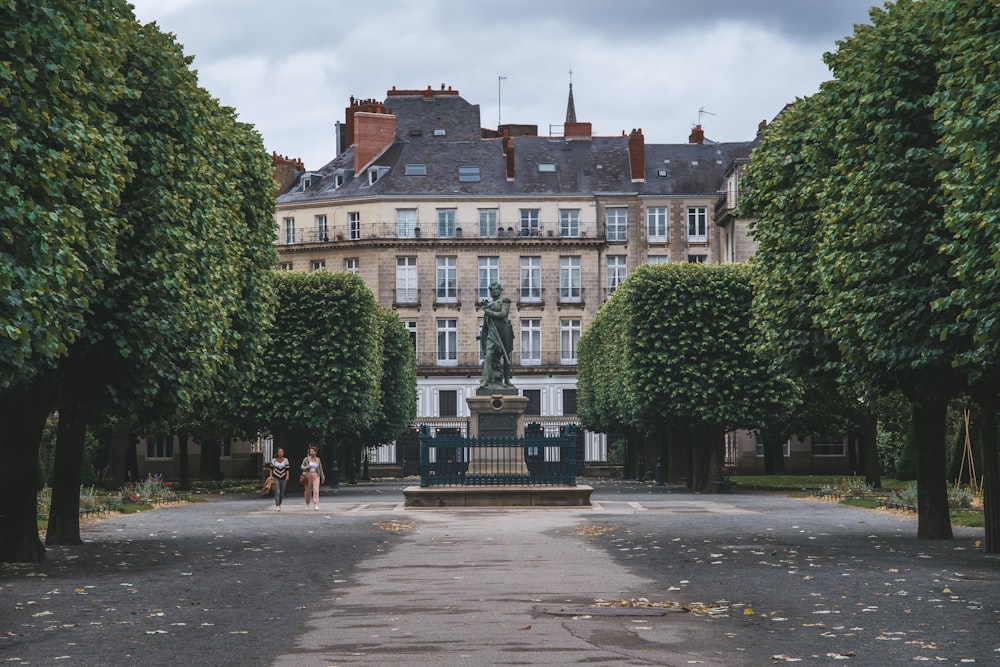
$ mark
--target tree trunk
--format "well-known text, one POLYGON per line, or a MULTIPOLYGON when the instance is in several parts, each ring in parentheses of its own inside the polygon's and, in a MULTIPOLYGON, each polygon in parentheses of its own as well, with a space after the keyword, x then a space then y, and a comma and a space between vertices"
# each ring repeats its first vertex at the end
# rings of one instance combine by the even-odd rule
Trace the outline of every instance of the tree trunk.
POLYGON ((666 480, 668 484, 678 485, 682 482, 684 475, 688 474, 688 454, 690 445, 688 436, 682 430, 675 428, 667 428, 667 457, 666 480))
POLYGON ((60 409, 60 416, 57 435, 55 463, 53 473, 51 503, 45 545, 81 545, 79 513, 80 507, 81 468, 84 460, 84 444, 87 425, 81 413, 72 408, 64 406, 60 409))
POLYGON ((689 488, 695 491, 707 491, 709 484, 710 450, 711 446, 710 437, 711 429, 703 427, 691 428, 692 438, 692 473, 689 488))
POLYGON ((201 443, 200 470, 203 478, 214 481, 219 481, 223 479, 220 457, 221 455, 221 442, 215 437, 206 437, 201 443))
POLYGON ((981 430, 980 443, 981 459, 980 464, 981 468, 977 469, 983 480, 983 494, 985 529, 985 553, 1000 553, 1000 451, 997 440, 997 415, 998 403, 995 397, 979 400, 981 408, 981 430))
POLYGON ((946 474, 946 417, 948 401, 940 398, 925 398, 912 400, 912 420, 914 436, 914 445, 917 461, 918 505, 918 538, 931 539, 952 539, 953 535, 949 512, 946 474))
POLYGON ((0 458, 7 464, 0 466, 0 562, 39 562, 45 559, 45 549, 39 537, 37 526, 37 487, 39 475, 39 445, 43 428, 51 406, 49 392, 31 383, 28 387, 16 387, 0 399, 0 458))
POLYGON ((873 415, 868 415, 863 418, 859 435, 859 444, 863 471, 865 475, 866 483, 872 488, 881 489, 881 466, 877 448, 877 418, 873 415))
POLYGON ((710 439, 706 443, 708 450, 708 480, 710 489, 716 491, 722 491, 724 487, 723 485, 725 460, 725 440, 726 436, 724 428, 719 427, 716 427, 707 429, 707 437, 710 439))

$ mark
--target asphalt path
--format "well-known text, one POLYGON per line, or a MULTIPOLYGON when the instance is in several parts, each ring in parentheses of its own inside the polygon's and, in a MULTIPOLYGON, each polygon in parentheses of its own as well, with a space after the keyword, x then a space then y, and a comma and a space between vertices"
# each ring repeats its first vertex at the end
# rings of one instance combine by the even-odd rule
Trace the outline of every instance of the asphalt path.
POLYGON ((121 665, 148 664, 318 666, 345 665, 729 665, 809 664, 906 665, 915 663, 1000 665, 1000 559, 981 552, 982 529, 957 529, 954 541, 917 540, 914 516, 765 493, 700 494, 630 482, 594 482, 594 508, 419 510, 402 508, 402 482, 324 488, 319 512, 290 497, 279 514, 269 498, 221 496, 85 524, 82 546, 49 548, 45 563, 0 566, 0 665, 121 665))

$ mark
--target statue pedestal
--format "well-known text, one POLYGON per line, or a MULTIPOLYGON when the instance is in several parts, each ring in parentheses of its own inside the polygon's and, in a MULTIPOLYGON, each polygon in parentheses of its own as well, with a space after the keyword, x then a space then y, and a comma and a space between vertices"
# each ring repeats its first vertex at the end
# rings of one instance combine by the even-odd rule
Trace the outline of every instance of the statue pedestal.
MULTIPOLYGON (((506 387, 489 387, 477 389, 477 395, 466 399, 470 412, 470 438, 507 438, 524 437, 524 413, 529 399, 518 394, 516 388, 506 387)), ((469 465, 469 474, 495 474, 499 471, 514 475, 528 475, 528 470, 523 458, 523 448, 501 447, 480 448, 472 448, 472 459, 469 465)))

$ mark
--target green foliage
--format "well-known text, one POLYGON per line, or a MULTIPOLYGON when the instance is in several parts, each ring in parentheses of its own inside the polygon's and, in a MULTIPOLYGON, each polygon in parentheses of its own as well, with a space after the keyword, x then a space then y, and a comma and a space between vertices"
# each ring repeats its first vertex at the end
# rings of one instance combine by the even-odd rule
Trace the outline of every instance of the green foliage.
POLYGON ((751 296, 748 267, 680 264, 640 266, 603 307, 580 341, 578 404, 585 426, 609 431, 628 427, 649 430, 658 424, 699 427, 720 425, 730 428, 757 426, 795 399, 795 389, 787 378, 770 373, 768 363, 750 348, 748 330, 751 296))
POLYGON ((370 435, 367 436, 367 444, 371 445, 390 442, 401 436, 411 428, 416 416, 417 391, 415 350, 409 333, 398 316, 390 311, 380 308, 381 333, 383 340, 383 362, 380 405, 381 413, 373 422, 370 435))
POLYGON ((123 134, 111 105, 123 95, 123 42, 128 40, 134 22, 128 4, 119 0, 97 0, 81 3, 70 0, 11 1, 0 3, 3 53, 0 62, 0 295, 0 392, 52 365, 76 338, 103 276, 115 268, 116 236, 123 224, 115 207, 132 171, 123 134))
POLYGON ((315 437, 323 436, 344 437, 356 440, 367 434, 381 414, 383 355, 383 327, 379 308, 371 292, 360 277, 352 274, 320 271, 311 273, 288 272, 276 273, 277 309, 261 376, 251 393, 258 413, 264 425, 272 431, 307 431, 315 437))

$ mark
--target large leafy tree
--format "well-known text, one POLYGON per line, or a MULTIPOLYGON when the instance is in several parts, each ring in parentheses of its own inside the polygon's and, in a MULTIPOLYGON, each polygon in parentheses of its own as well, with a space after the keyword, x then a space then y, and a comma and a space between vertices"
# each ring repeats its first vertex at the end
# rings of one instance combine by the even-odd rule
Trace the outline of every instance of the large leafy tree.
POLYGON ((978 68, 969 60, 970 46, 996 42, 996 4, 958 0, 930 3, 903 0, 871 12, 872 24, 861 26, 826 59, 836 76, 808 100, 801 100, 781 114, 755 153, 748 174, 744 213, 758 217, 757 303, 765 347, 788 350, 783 359, 821 371, 834 369, 843 382, 874 387, 874 395, 900 390, 911 401, 919 486, 919 537, 950 538, 945 477, 945 416, 949 400, 995 364, 996 342, 985 333, 995 320, 997 287, 990 273, 968 273, 997 267, 981 243, 997 237, 995 206, 991 215, 987 183, 995 184, 997 145, 994 134, 953 133, 953 128, 985 129, 973 119, 979 111, 995 113, 997 67, 978 68), (819 350, 835 350, 835 355, 809 355, 807 347, 813 340, 819 350), (993 164, 970 178, 967 173, 985 160, 993 164))
POLYGON ((111 105, 123 94, 123 53, 117 42, 131 33, 131 14, 125 1, 109 0, 81 3, 68 0, 14 1, 0 3, 0 192, 0 456, 20 463, 0 470, 0 561, 37 560, 45 556, 35 526, 38 443, 52 400, 51 384, 42 379, 78 336, 86 314, 102 284, 100 278, 115 267, 116 238, 122 223, 115 207, 132 172, 125 143, 111 105))
POLYGON ((297 463, 310 443, 320 444, 326 465, 332 463, 332 453, 339 445, 352 446, 370 432, 381 413, 381 397, 384 345, 380 309, 373 295, 360 277, 352 274, 319 271, 310 273, 280 272, 275 275, 277 302, 274 320, 260 378, 251 390, 253 410, 261 424, 281 443, 290 459, 297 463))
POLYGON ((162 418, 211 397, 217 377, 236 382, 238 350, 251 351, 257 337, 249 316, 267 312, 266 278, 273 268, 271 209, 265 203, 274 191, 261 139, 201 89, 187 59, 174 39, 152 24, 139 27, 125 47, 128 93, 115 105, 137 173, 122 195, 121 211, 129 224, 118 237, 117 270, 106 277, 80 335, 60 366, 60 426, 47 543, 79 543, 78 494, 85 427, 107 412, 162 418))
MULTIPOLYGON (((693 448, 689 485, 704 490, 721 469, 724 430, 758 427, 796 398, 794 385, 784 376, 772 373, 766 360, 754 352, 747 328, 752 297, 747 266, 704 266, 683 264, 642 267, 634 272, 592 323, 600 341, 581 341, 579 364, 581 368, 582 419, 589 425, 622 423, 644 431, 688 431, 693 448), (609 381, 624 396, 605 405, 595 383, 609 381), (593 362, 602 376, 587 368, 593 362), (621 362, 608 365, 607 357, 621 362)), ((685 444, 671 441, 669 448, 685 444)))

